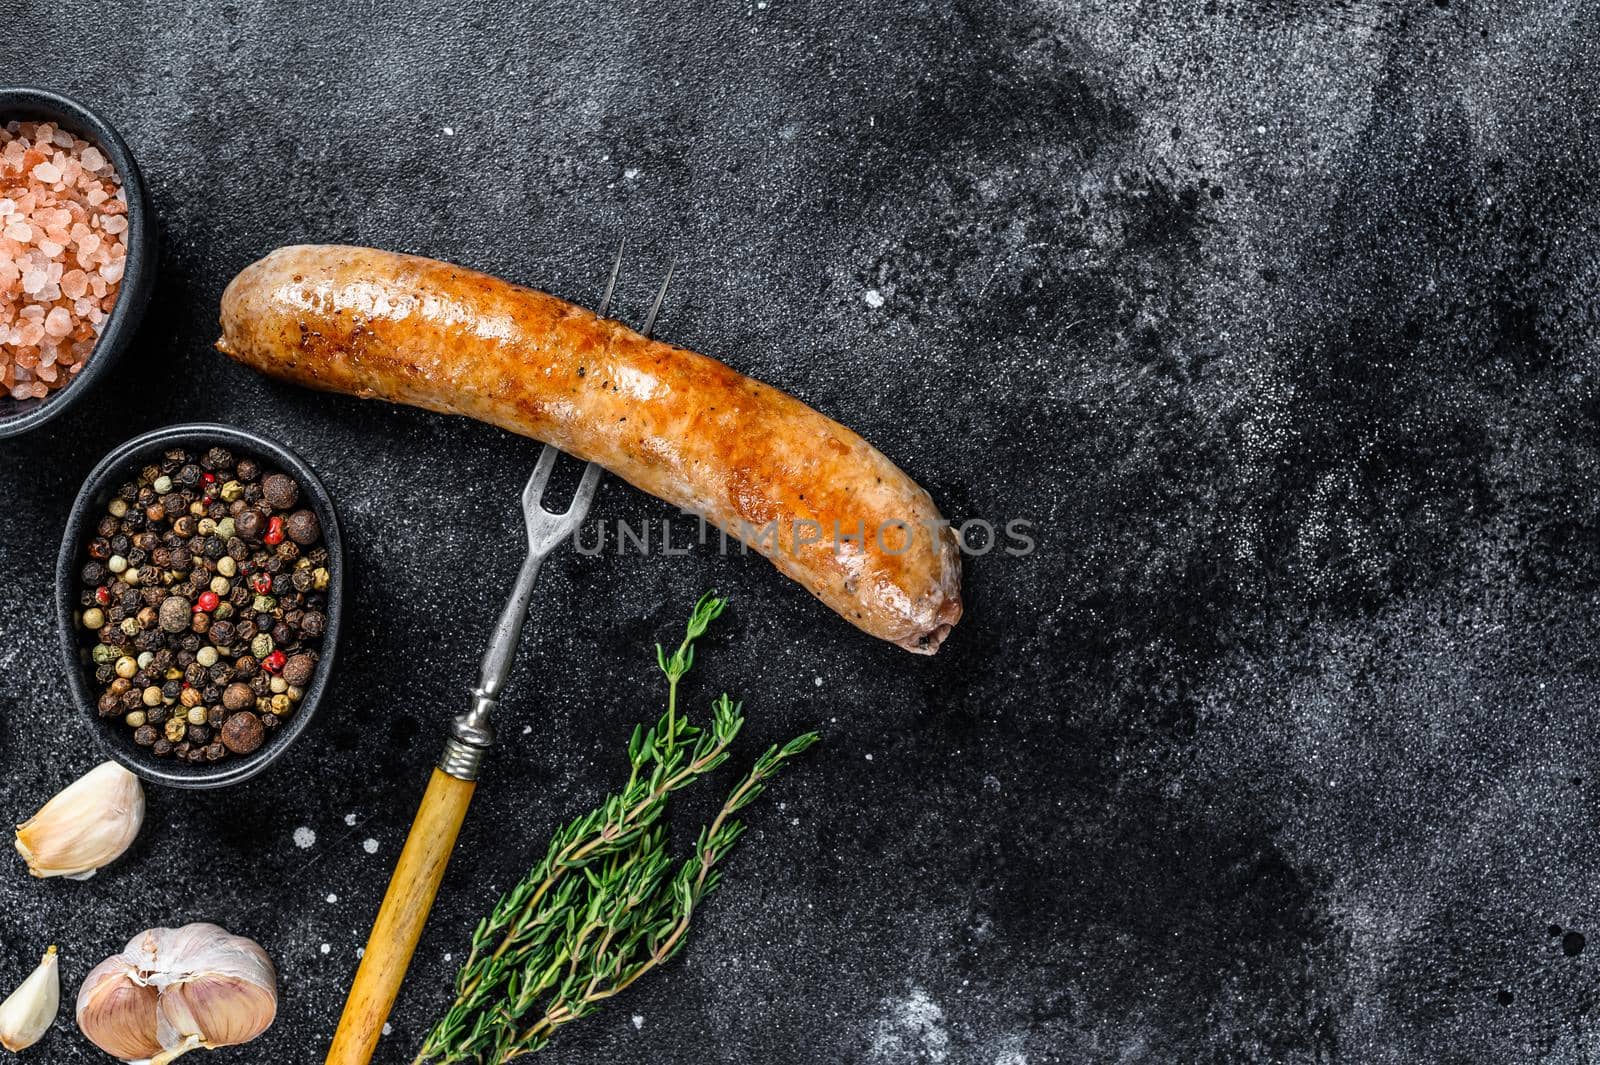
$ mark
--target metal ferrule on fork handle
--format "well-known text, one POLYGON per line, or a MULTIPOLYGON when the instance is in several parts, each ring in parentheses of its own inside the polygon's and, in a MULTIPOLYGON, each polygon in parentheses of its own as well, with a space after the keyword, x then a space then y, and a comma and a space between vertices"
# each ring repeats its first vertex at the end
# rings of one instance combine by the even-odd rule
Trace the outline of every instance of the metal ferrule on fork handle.
POLYGON ((499 700, 479 690, 474 692, 472 709, 454 718, 451 731, 437 764, 439 769, 457 779, 475 781, 479 774, 485 754, 494 746, 496 735, 490 717, 499 700))

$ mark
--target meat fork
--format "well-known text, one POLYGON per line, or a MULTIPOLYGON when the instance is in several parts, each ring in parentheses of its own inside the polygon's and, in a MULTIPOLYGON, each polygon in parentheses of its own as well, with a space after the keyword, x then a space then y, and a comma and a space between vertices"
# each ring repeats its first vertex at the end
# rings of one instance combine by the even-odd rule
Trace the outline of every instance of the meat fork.
MULTIPOLYGON (((521 497, 529 546, 512 592, 493 629, 468 711, 456 717, 382 902, 326 1060, 327 1065, 365 1065, 370 1061, 423 929, 466 814, 485 755, 497 737, 491 721, 517 651, 539 568, 552 551, 575 532, 588 512, 604 470, 588 462, 572 500, 563 513, 545 510, 542 498, 559 451, 548 443, 542 450, 521 497)), ((613 297, 626 242, 621 243, 597 314, 605 317, 613 297)), ((670 266, 641 331, 650 336, 674 271, 670 266)))

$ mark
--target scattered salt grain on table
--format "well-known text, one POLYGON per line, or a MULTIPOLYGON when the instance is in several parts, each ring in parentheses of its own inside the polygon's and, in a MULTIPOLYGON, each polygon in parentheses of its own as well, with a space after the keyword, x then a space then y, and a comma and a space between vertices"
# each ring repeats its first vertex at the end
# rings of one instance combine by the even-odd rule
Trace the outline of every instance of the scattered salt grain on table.
POLYGON ((298 848, 308 849, 314 846, 317 838, 313 829, 303 826, 295 829, 293 833, 293 841, 298 848))
POLYGON ((119 176, 100 150, 52 123, 14 122, 0 124, 0 388, 15 399, 42 398, 71 380, 88 360, 116 302, 126 258, 127 207, 119 176))

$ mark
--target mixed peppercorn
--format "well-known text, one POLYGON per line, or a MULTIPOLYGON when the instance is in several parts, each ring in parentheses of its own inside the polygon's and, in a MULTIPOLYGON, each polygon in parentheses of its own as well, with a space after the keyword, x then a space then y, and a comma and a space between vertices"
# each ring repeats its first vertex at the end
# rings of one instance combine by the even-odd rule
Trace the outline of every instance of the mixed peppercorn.
POLYGON ((100 716, 123 719, 135 743, 155 754, 196 764, 255 752, 296 709, 316 671, 326 618, 330 562, 316 514, 301 504, 299 485, 285 473, 264 471, 258 461, 215 446, 199 456, 175 447, 119 488, 86 546, 87 560, 82 567, 79 624, 90 641, 100 716))

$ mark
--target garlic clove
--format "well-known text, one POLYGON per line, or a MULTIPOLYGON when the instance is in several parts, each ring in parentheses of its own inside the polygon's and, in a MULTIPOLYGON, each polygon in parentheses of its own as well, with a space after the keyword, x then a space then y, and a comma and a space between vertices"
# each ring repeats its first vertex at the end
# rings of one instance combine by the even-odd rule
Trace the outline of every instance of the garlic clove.
POLYGON ((18 1052, 35 1044, 51 1026, 59 1010, 60 988, 57 948, 51 945, 37 967, 27 978, 0 1006, 0 1045, 10 1052, 18 1052))
POLYGON ((155 1019, 158 1007, 158 989, 146 983, 138 972, 121 954, 106 960, 92 971, 81 986, 76 1003, 76 1018, 79 1028, 88 1039, 103 1051, 125 1061, 149 1059, 162 1052, 163 1048, 156 1035, 155 1019))
POLYGON ((17 827, 15 846, 36 878, 60 876, 84 880, 125 852, 137 836, 143 822, 145 807, 143 790, 137 777, 115 762, 107 761, 96 767, 48 801, 33 817, 17 827))
POLYGON ((179 1037, 198 1036, 207 1048, 241 1044, 254 1039, 272 1024, 276 1011, 276 995, 274 989, 242 977, 200 973, 189 979, 168 986, 160 997, 161 1018, 179 1037))

